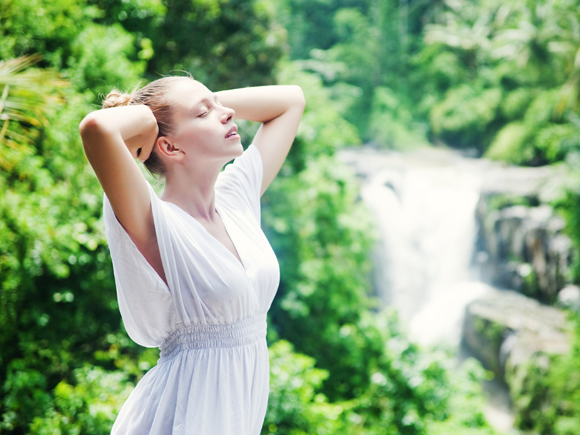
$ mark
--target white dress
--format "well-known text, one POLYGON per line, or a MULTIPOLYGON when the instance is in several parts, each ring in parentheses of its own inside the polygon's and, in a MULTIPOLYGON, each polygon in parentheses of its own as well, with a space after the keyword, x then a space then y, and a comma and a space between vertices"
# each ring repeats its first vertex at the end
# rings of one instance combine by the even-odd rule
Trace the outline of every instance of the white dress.
POLYGON ((113 427, 112 435, 256 435, 260 433, 266 411, 269 388, 269 364, 266 340, 266 317, 279 283, 279 269, 275 254, 260 227, 260 196, 263 168, 259 150, 252 145, 219 175, 216 185, 215 206, 244 265, 196 220, 176 205, 160 200, 150 186, 152 210, 167 286, 141 254, 117 220, 106 196, 104 203, 104 220, 114 268, 120 310, 127 332, 134 341, 145 347, 160 347, 161 355, 157 365, 144 376, 123 406, 113 427))

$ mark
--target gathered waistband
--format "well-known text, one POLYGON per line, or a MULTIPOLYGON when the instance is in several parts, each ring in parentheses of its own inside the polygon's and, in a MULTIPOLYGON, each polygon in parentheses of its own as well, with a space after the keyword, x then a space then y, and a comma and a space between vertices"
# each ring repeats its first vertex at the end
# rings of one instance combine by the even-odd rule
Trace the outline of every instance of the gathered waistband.
POLYGON ((267 326, 265 313, 243 319, 237 322, 226 324, 207 324, 179 325, 164 341, 160 347, 161 352, 160 357, 164 359, 183 350, 193 349, 235 347, 250 344, 258 340, 266 337, 267 326))

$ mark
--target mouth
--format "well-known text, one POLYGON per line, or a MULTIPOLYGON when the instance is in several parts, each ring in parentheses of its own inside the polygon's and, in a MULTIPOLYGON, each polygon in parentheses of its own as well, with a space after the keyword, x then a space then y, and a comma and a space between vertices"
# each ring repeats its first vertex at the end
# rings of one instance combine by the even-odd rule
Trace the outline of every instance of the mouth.
POLYGON ((236 125, 233 125, 232 127, 225 136, 226 139, 237 137, 239 137, 238 133, 238 129, 236 125))

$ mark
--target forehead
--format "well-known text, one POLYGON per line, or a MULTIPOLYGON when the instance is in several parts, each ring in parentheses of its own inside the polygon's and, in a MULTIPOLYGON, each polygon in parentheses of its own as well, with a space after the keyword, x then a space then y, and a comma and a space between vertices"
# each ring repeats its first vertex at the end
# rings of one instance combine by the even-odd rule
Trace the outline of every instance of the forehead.
POLYGON ((189 79, 183 79, 175 82, 171 88, 171 99, 180 105, 184 108, 189 108, 195 106, 203 100, 209 98, 213 99, 213 93, 203 84, 197 81, 189 79))

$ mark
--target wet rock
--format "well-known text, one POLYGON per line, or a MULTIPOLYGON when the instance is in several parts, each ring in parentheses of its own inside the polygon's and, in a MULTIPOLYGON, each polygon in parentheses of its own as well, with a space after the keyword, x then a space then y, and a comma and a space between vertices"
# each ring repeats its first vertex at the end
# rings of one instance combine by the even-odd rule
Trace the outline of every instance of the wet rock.
POLYGON ((573 285, 569 285, 564 288, 558 293, 558 305, 564 308, 570 309, 580 314, 580 287, 573 285))
MULTIPOLYGON (((535 206, 525 205, 509 205, 510 201, 505 195, 494 193, 481 195, 477 208, 476 215, 479 226, 478 245, 479 257, 483 279, 499 287, 513 289, 546 302, 554 302, 558 291, 569 283, 570 269, 573 256, 573 249, 571 241, 564 233, 565 221, 548 205, 544 204, 535 206)), ((533 198, 518 198, 519 201, 533 203, 533 198)))
POLYGON ((564 312, 558 308, 547 306, 513 291, 495 291, 474 301, 467 306, 463 331, 463 341, 486 366, 500 376, 505 376, 507 366, 514 367, 523 363, 532 356, 539 353, 550 354, 558 354, 566 352, 569 346, 564 330, 566 323, 566 317, 564 312))
POLYGON ((495 291, 474 301, 467 306, 463 332, 463 341, 467 346, 484 365, 507 383, 513 403, 513 408, 516 414, 530 406, 526 401, 533 396, 534 391, 530 391, 531 386, 548 371, 551 356, 567 354, 571 346, 565 332, 566 324, 566 316, 563 310, 541 304, 535 300, 513 291, 495 291))

